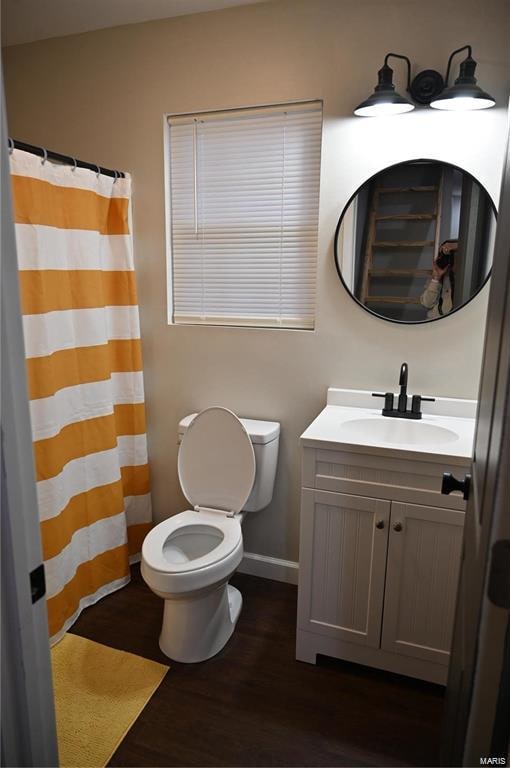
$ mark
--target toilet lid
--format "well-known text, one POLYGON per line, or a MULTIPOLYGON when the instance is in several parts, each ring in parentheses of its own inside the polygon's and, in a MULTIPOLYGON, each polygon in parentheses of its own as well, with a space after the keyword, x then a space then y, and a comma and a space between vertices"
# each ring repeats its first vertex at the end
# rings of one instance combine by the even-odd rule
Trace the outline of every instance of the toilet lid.
POLYGON ((200 412, 193 420, 183 436, 178 456, 178 473, 182 489, 189 502, 194 506, 237 512, 242 510, 251 492, 255 476, 255 458, 254 451, 249 435, 235 414, 229 410, 221 407, 211 407, 200 412))

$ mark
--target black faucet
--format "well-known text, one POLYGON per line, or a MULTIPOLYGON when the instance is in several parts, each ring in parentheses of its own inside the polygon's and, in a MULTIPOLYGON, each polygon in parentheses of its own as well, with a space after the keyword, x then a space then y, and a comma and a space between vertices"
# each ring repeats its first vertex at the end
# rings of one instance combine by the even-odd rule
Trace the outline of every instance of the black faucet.
POLYGON ((390 392, 382 393, 372 393, 376 397, 384 397, 385 401, 382 411, 383 416, 398 418, 403 418, 417 420, 422 418, 421 407, 421 401, 428 401, 433 402, 436 398, 430 398, 419 395, 412 395, 411 410, 407 410, 408 397, 407 393, 408 371, 408 364, 404 361, 401 366, 399 380, 400 392, 398 396, 398 402, 396 410, 394 407, 394 394, 390 392))
POLYGON ((398 399, 398 411, 401 413, 405 413, 407 410, 407 392, 408 370, 408 364, 404 361, 401 366, 399 379, 400 393, 398 399))

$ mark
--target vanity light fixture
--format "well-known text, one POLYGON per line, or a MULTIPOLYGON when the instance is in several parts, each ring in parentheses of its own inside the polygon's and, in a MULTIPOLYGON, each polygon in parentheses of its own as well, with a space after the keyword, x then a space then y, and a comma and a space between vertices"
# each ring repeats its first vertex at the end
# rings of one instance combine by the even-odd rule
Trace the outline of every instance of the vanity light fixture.
POLYGON ((392 57, 406 60, 408 73, 406 90, 410 93, 413 101, 421 105, 429 105, 433 108, 453 111, 486 109, 495 105, 495 99, 480 88, 474 75, 477 63, 472 57, 472 49, 469 44, 451 52, 448 62, 445 80, 437 70, 428 69, 420 72, 410 81, 410 60, 406 56, 390 53, 386 55, 383 66, 378 73, 378 82, 373 94, 354 110, 356 116, 372 116, 393 115, 413 110, 415 106, 410 100, 397 93, 392 81, 393 71, 388 65, 388 58, 392 57), (461 62, 459 76, 452 87, 447 87, 452 61, 455 55, 467 50, 467 57, 461 62))
POLYGON ((393 71, 387 62, 390 57, 401 59, 406 61, 408 74, 407 81, 407 89, 409 92, 410 84, 410 60, 405 56, 392 53, 388 53, 385 57, 383 66, 378 72, 378 83, 375 87, 373 94, 359 105, 354 111, 354 114, 358 116, 369 117, 398 114, 410 111, 415 108, 413 103, 395 91, 395 87, 393 83, 393 71))
POLYGON ((477 80, 474 76, 477 63, 472 57, 472 46, 468 45, 454 51, 449 57, 445 81, 447 87, 452 59, 458 53, 468 51, 467 57, 461 62, 459 76, 452 87, 447 88, 429 103, 431 107, 437 109, 454 111, 461 110, 477 110, 489 108, 495 106, 495 100, 492 96, 481 89, 477 84, 477 80))

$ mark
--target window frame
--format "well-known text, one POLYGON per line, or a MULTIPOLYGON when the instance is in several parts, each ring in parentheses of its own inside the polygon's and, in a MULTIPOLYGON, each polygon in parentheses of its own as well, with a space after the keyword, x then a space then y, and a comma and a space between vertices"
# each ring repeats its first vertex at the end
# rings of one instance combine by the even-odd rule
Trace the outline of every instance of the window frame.
POLYGON ((170 121, 174 118, 186 118, 235 112, 274 109, 303 105, 316 104, 320 106, 321 116, 321 142, 319 162, 319 195, 317 229, 317 254, 315 264, 315 287, 317 287, 318 262, 319 254, 320 200, 323 152, 322 148, 324 120, 324 107, 323 98, 305 98, 279 102, 250 105, 225 107, 184 112, 171 112, 163 114, 164 184, 165 228, 167 319, 167 325, 174 327, 232 328, 237 329, 274 331, 315 332, 316 326, 317 293, 315 289, 313 312, 314 323, 312 328, 304 328, 285 326, 256 324, 255 318, 252 324, 219 323, 207 322, 200 323, 192 322, 182 322, 176 323, 173 318, 174 314, 174 291, 172 241, 172 204, 171 181, 171 128, 170 121))

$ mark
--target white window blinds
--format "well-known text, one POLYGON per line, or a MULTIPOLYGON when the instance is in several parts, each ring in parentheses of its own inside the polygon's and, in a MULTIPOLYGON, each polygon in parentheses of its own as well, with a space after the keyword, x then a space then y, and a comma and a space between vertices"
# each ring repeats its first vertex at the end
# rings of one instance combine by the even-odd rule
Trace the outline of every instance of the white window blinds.
POLYGON ((171 270, 169 293, 172 322, 280 327, 309 329, 314 327, 322 113, 320 101, 300 104, 169 118, 171 270))

